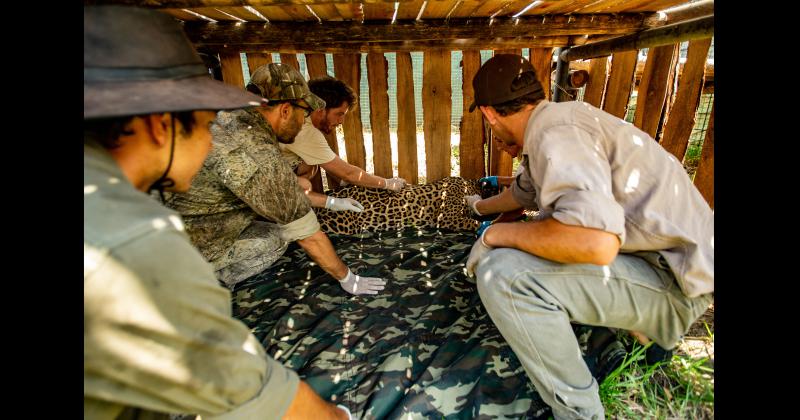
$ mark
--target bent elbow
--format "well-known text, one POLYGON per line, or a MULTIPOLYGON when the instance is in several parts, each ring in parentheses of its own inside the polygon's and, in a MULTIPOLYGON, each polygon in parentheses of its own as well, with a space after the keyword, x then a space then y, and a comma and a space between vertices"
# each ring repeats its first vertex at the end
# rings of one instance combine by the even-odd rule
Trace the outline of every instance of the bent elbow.
POLYGON ((606 234, 596 238, 590 251, 590 259, 593 264, 600 265, 608 265, 612 263, 616 257, 619 251, 620 243, 616 235, 610 234, 606 234))

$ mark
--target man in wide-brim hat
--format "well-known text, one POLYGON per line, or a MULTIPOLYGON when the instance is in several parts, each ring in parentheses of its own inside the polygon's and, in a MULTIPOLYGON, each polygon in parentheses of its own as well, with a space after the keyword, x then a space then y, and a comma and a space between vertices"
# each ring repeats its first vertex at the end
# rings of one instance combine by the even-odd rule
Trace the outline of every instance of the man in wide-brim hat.
POLYGON ((84 419, 147 418, 168 418, 167 413, 187 413, 222 419, 271 419, 283 416, 349 418, 348 410, 323 401, 293 372, 266 355, 262 346, 243 323, 231 317, 230 292, 218 284, 212 268, 191 244, 178 214, 164 207, 146 193, 150 190, 186 192, 212 146, 209 127, 217 111, 261 105, 262 98, 211 79, 203 63, 174 19, 160 12, 126 7, 84 7, 84 419))

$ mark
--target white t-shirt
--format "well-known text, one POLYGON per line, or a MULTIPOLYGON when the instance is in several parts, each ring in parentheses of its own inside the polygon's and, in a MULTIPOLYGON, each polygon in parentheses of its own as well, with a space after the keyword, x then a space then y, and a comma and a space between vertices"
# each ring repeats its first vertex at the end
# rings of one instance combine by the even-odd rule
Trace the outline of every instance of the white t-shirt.
POLYGON ((303 126, 292 144, 279 143, 283 158, 289 163, 292 168, 296 168, 300 161, 304 162, 309 165, 317 165, 327 163, 331 161, 337 156, 329 146, 325 137, 321 131, 314 127, 311 122, 310 118, 306 118, 303 126))

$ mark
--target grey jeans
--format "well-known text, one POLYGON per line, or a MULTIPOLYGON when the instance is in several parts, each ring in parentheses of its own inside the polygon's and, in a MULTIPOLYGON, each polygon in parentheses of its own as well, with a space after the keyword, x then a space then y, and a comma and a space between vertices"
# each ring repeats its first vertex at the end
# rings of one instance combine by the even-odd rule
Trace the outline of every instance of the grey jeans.
POLYGON ((658 253, 619 254, 610 265, 563 264, 544 259, 515 249, 499 248, 486 253, 477 264, 476 275, 479 294, 490 316, 519 359, 529 377, 543 398, 551 407, 556 419, 604 419, 604 410, 598 395, 598 385, 584 362, 570 322, 640 331, 667 350, 675 347, 690 326, 707 308, 712 300, 711 294, 689 299, 682 293, 663 259, 658 253))

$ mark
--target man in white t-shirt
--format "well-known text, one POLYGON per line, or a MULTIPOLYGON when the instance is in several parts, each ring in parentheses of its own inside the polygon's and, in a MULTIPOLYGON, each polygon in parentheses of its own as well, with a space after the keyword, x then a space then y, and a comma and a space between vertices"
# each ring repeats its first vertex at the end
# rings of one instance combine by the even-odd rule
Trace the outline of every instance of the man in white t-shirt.
POLYGON ((312 112, 291 144, 280 144, 283 157, 295 171, 298 176, 298 181, 310 196, 318 194, 311 192, 310 180, 321 166, 329 174, 347 183, 367 187, 399 191, 405 186, 406 180, 398 177, 386 178, 367 173, 362 169, 343 160, 331 149, 324 135, 333 133, 338 125, 342 124, 345 116, 357 103, 357 99, 352 89, 341 81, 327 76, 309 81, 308 85, 312 92, 326 102, 326 107, 312 112))

